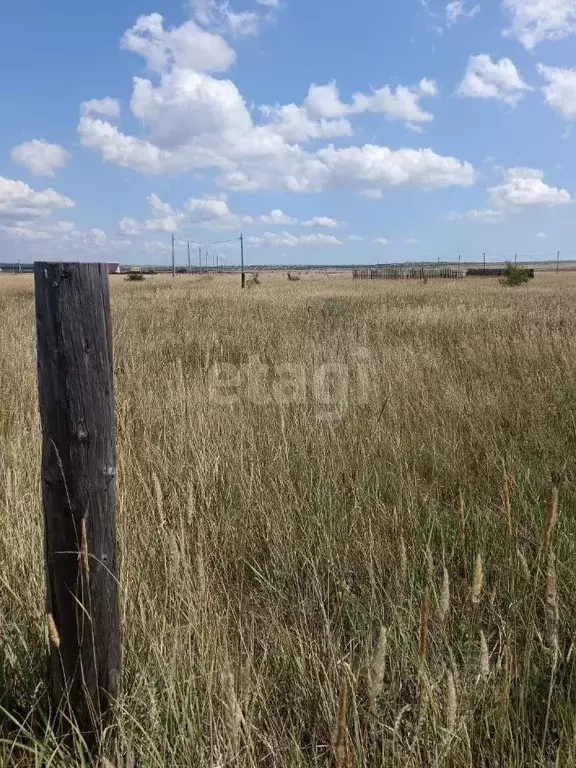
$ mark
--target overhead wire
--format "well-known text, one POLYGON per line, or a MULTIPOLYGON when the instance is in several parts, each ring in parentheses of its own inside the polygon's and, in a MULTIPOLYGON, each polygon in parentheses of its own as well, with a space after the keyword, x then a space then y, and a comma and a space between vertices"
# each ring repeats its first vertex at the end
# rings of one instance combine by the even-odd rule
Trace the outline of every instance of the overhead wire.
POLYGON ((241 236, 237 236, 232 238, 224 240, 214 241, 206 241, 184 240, 176 240, 179 244, 183 245, 188 243, 196 245, 205 246, 217 245, 239 241, 241 236))

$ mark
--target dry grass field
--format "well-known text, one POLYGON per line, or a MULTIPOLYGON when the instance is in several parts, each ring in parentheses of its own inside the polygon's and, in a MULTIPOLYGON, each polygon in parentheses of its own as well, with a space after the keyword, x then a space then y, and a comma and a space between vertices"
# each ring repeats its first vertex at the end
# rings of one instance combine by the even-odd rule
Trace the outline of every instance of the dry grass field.
MULTIPOLYGON (((350 276, 309 272, 293 283, 280 274, 263 274, 241 294, 238 276, 152 277, 139 284, 111 277, 115 347, 119 520, 124 668, 116 721, 105 737, 108 768, 198 768, 436 766, 443 768, 576 765, 576 291, 576 275, 539 274, 527 287, 505 288, 495 280, 427 281, 353 281, 350 276)), ((32 280, 27 276, 0 276, 0 766, 63 768, 90 764, 78 745, 60 745, 45 723, 44 663, 48 642, 45 616, 32 280)))

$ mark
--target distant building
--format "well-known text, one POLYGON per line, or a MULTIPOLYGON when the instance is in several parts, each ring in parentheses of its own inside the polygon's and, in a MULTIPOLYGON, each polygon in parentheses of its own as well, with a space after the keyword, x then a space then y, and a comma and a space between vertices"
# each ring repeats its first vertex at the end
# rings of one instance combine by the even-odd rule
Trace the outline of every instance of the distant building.
POLYGON ((120 265, 119 263, 115 262, 109 262, 108 265, 108 273, 111 274, 118 274, 121 272, 120 265))

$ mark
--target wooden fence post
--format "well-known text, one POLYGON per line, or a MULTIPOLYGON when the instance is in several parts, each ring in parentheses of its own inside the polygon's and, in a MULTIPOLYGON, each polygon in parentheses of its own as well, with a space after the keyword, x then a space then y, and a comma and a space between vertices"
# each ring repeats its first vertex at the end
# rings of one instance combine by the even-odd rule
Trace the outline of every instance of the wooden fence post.
POLYGON ((115 460, 112 351, 107 264, 94 264, 37 262, 34 266, 37 331, 38 386, 42 434, 42 487, 44 514, 48 626, 50 639, 49 690, 62 722, 74 720, 89 746, 94 745, 117 696, 121 657, 115 511, 115 460))

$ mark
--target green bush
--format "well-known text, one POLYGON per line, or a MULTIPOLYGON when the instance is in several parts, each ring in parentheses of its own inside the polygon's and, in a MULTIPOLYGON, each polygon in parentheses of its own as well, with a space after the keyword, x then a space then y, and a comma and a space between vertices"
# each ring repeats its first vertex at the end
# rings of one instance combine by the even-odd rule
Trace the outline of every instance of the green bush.
POLYGON ((523 266, 513 263, 507 263, 504 277, 503 284, 510 286, 515 286, 527 283, 531 278, 530 274, 523 266))
POLYGON ((144 273, 140 272, 129 272, 126 279, 129 281, 141 281, 145 279, 144 273))

